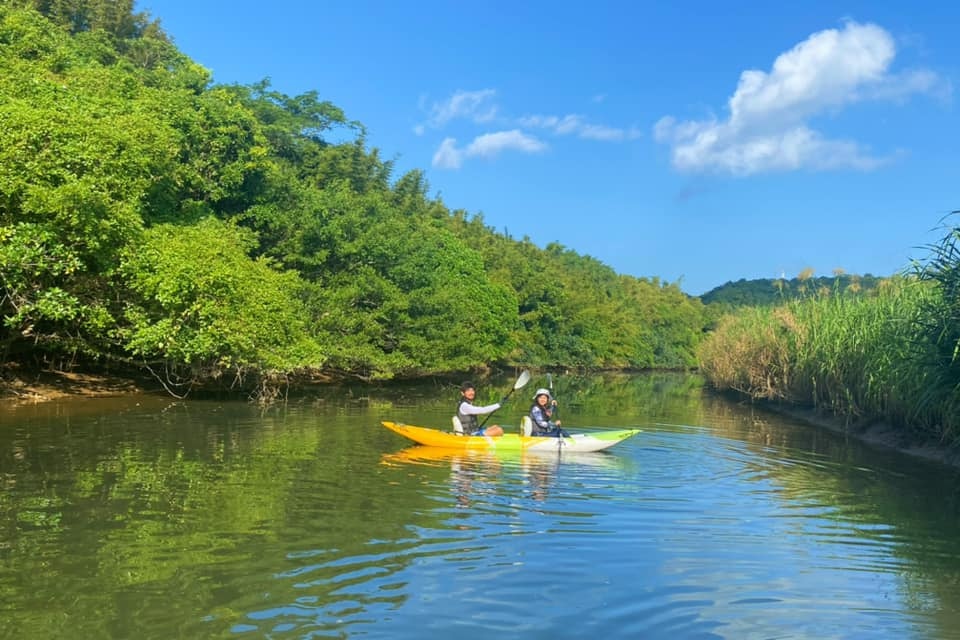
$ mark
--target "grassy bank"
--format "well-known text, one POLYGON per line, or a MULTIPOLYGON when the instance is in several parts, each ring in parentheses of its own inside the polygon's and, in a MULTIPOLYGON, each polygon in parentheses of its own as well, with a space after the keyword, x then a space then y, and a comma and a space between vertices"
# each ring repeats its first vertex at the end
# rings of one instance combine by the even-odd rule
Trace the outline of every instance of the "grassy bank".
POLYGON ((881 420, 913 437, 935 438, 947 444, 960 444, 960 406, 957 375, 957 304, 951 300, 955 293, 944 282, 957 270, 956 229, 949 233, 926 266, 919 266, 913 276, 890 279, 868 296, 849 291, 824 290, 778 306, 746 308, 723 318, 699 348, 700 366, 709 383, 717 389, 735 391, 752 398, 777 401, 801 407, 812 407, 859 424, 881 420))

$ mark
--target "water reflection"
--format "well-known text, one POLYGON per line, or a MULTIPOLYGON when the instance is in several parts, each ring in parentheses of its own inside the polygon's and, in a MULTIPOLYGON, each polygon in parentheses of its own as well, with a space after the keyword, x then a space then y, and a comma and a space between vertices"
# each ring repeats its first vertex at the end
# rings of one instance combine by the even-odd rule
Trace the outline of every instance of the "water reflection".
POLYGON ((435 468, 450 469, 450 486, 458 507, 471 507, 473 493, 488 494, 486 487, 492 481, 510 483, 522 488, 522 495, 537 501, 546 501, 562 466, 571 475, 579 474, 578 467, 616 469, 625 469, 626 459, 606 452, 587 453, 571 452, 493 451, 469 451, 436 447, 414 446, 383 455, 381 463, 388 466, 423 465, 435 468))
POLYGON ((880 450, 707 394, 693 375, 559 377, 565 424, 587 427, 640 426, 645 432, 606 453, 469 452, 413 447, 378 425, 383 418, 446 425, 449 409, 442 389, 386 388, 307 399, 263 412, 242 403, 188 402, 132 398, 0 410, 0 584, 5 632, 17 638, 84 637, 250 637, 485 638, 494 635, 564 638, 591 636, 662 638, 960 638, 960 523, 955 472, 880 450))

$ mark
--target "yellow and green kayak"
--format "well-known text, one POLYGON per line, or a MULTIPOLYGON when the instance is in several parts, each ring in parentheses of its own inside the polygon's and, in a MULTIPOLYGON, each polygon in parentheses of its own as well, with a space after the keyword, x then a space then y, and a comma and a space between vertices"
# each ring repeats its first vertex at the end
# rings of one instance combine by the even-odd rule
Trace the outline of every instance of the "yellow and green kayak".
POLYGON ((435 429, 384 421, 383 426, 419 444, 452 449, 520 451, 549 451, 594 452, 603 450, 613 446, 640 432, 640 429, 630 429, 610 430, 573 434, 567 437, 552 437, 522 436, 518 434, 508 433, 501 436, 467 436, 435 429))

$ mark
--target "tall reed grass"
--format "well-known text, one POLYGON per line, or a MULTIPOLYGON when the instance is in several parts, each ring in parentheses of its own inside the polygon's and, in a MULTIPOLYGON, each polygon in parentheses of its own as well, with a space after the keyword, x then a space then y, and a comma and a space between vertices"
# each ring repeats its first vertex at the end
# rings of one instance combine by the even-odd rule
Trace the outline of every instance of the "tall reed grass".
MULTIPOLYGON (((939 295, 926 301, 922 321, 931 349, 929 357, 929 381, 925 390, 927 397, 943 406, 945 415, 956 416, 960 411, 960 227, 955 222, 960 211, 954 211, 941 222, 945 233, 940 242, 929 247, 930 255, 926 262, 915 264, 915 271, 921 280, 933 283, 939 295), (954 225, 949 224, 950 219, 954 219, 954 225)), ((960 438, 955 421, 948 424, 956 440, 960 438)))
POLYGON ((935 331, 931 326, 932 319, 944 306, 941 286, 929 278, 912 276, 889 279, 870 296, 836 290, 815 292, 808 297, 771 308, 747 308, 721 320, 716 330, 702 342, 698 355, 702 372, 713 387, 738 391, 753 398, 775 400, 819 408, 853 421, 883 420, 898 427, 957 441, 960 424, 956 390, 942 384, 935 331))

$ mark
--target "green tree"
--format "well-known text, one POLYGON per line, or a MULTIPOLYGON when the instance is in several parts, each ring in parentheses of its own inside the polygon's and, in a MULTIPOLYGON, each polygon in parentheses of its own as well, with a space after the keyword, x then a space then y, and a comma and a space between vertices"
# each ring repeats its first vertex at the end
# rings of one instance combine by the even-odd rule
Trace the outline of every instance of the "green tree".
POLYGON ((672 285, 619 275, 599 261, 556 244, 541 249, 526 238, 519 242, 486 226, 482 216, 448 209, 416 169, 393 181, 394 162, 368 146, 365 128, 313 91, 290 97, 273 89, 267 80, 248 86, 211 86, 209 71, 179 52, 150 15, 134 12, 132 0, 12 0, 0 5, 0 347, 7 357, 47 362, 71 359, 135 361, 170 374, 167 382, 191 385, 211 380, 268 381, 323 368, 326 373, 382 378, 440 373, 514 364, 595 368, 686 366, 705 323, 703 308, 672 285))
POLYGON ((129 325, 118 332, 127 350, 153 371, 163 371, 162 380, 172 388, 183 389, 229 374, 240 385, 248 375, 270 380, 294 371, 323 367, 323 349, 307 332, 303 305, 294 294, 303 286, 295 273, 274 271, 267 259, 250 260, 247 253, 256 244, 250 233, 210 217, 190 226, 159 225, 145 232, 143 242, 127 248, 121 268, 127 286, 136 297, 127 304, 125 317, 129 325))
POLYGON ((139 83, 127 70, 83 59, 69 38, 33 11, 0 10, 0 41, 9 43, 0 57, 0 213, 0 282, 4 291, 0 306, 5 325, 0 338, 5 353, 31 349, 30 343, 52 352, 84 350, 103 340, 110 323, 109 290, 119 251, 143 229, 140 209, 158 176, 170 170, 176 158, 170 151, 171 136, 136 99, 139 83))

